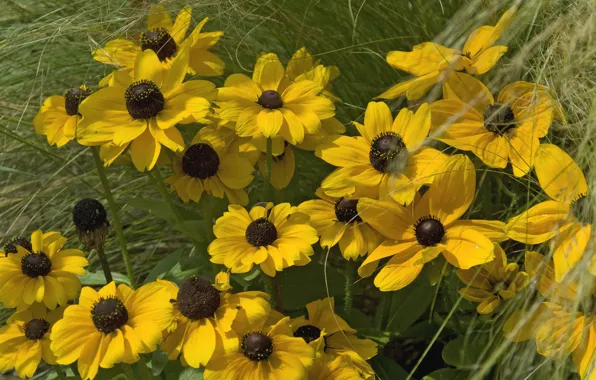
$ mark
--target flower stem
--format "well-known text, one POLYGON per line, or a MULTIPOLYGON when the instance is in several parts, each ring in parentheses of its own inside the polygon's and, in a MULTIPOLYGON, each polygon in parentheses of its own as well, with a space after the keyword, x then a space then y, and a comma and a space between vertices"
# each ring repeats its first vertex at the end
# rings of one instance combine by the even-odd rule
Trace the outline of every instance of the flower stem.
POLYGON ((272 148, 272 138, 267 138, 266 151, 267 149, 266 156, 266 161, 264 185, 264 197, 263 201, 267 202, 272 201, 271 186, 270 180, 271 178, 272 165, 273 161, 272 148))
POLYGON ((105 255, 104 245, 99 243, 96 249, 106 280, 106 283, 109 283, 113 281, 113 279, 107 258, 106 253, 105 255))
POLYGON ((345 283, 344 306, 344 310, 347 316, 350 316, 351 314, 353 303, 353 294, 352 289, 354 281, 355 273, 355 263, 351 261, 347 260, 345 266, 345 277, 346 281, 345 283))
POLYGON ((274 307, 278 312, 283 313, 283 299, 279 280, 279 276, 274 277, 270 277, 263 273, 264 280, 265 290, 271 297, 272 303, 274 307))
POLYGON ((93 146, 92 151, 97 171, 104 189, 104 194, 111 212, 113 225, 117 236, 124 261, 128 278, 132 287, 136 287, 136 285, 132 266, 127 248, 127 245, 122 226, 118 213, 118 207, 114 200, 104 169, 99 153, 99 148, 93 146))
POLYGON ((62 380, 66 380, 66 376, 64 371, 61 367, 60 365, 54 365, 53 367, 57 375, 58 379, 62 380))
POLYGON ((445 261, 441 270, 440 276, 436 286, 435 292, 433 298, 433 300, 431 304, 429 316, 429 322, 432 323, 436 304, 437 298, 438 300, 438 295, 442 281, 443 278, 445 274, 445 272, 447 268, 447 261, 445 261))
MULTIPOLYGON (((210 242, 214 239, 213 227, 214 225, 213 209, 212 205, 215 204, 214 199, 206 193, 202 208, 204 222, 205 226, 206 240, 210 242)), ((212 271, 214 278, 219 272, 219 268, 217 264, 211 262, 212 271)), ((210 259, 209 254, 207 258, 210 259)))
POLYGON ((391 309, 393 292, 381 292, 381 298, 378 313, 380 313, 377 322, 377 330, 381 331, 385 331, 389 314, 391 309))

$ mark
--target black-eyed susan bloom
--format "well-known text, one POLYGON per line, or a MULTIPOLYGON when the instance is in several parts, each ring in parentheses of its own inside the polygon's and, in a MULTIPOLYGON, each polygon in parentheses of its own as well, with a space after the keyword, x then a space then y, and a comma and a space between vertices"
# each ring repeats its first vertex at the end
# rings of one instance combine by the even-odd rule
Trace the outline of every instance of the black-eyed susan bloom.
POLYGON ((84 118, 79 127, 77 138, 81 145, 101 145, 100 154, 106 165, 110 164, 129 147, 134 165, 139 171, 151 170, 156 163, 161 151, 162 145, 175 152, 183 151, 185 145, 183 138, 175 125, 203 120, 210 112, 210 101, 215 94, 214 85, 207 81, 195 80, 182 83, 185 76, 189 60, 188 50, 185 49, 177 55, 170 69, 163 70, 158 57, 153 50, 146 50, 136 56, 134 77, 122 72, 115 72, 115 83, 92 94, 80 105, 79 109, 84 118))
POLYGON ((398 290, 408 285, 418 276, 424 265, 442 253, 448 262, 457 268, 466 269, 489 262, 494 259, 494 247, 490 239, 503 239, 505 224, 498 221, 459 221, 460 217, 467 211, 474 199, 476 182, 476 174, 474 166, 470 159, 462 155, 456 155, 449 158, 431 185, 418 202, 413 203, 409 208, 395 203, 364 198, 360 199, 357 207, 360 217, 387 238, 375 251, 369 254, 358 271, 361 276, 369 275, 371 265, 376 266, 378 261, 390 257, 374 279, 374 284, 382 291, 398 290))
POLYGON ((20 246, 24 248, 29 251, 33 250, 32 249, 30 237, 16 236, 4 244, 3 249, 0 249, 0 258, 4 257, 8 257, 10 254, 14 254, 18 253, 17 246, 20 246))
POLYGON ((340 136, 326 140, 317 146, 316 155, 332 165, 340 167, 323 180, 321 187, 327 195, 337 197, 350 196, 354 198, 366 197, 380 199, 393 198, 397 203, 408 204, 414 199, 417 190, 424 185, 432 183, 435 174, 445 161, 446 155, 433 148, 422 146, 429 133, 431 122, 431 117, 428 104, 422 104, 415 113, 404 108, 394 119, 388 106, 381 102, 369 102, 365 114, 364 125, 354 122, 361 136, 356 137, 340 136))
POLYGON ((206 133, 197 134, 188 148, 184 151, 182 156, 174 159, 173 167, 174 175, 163 180, 171 186, 185 203, 190 201, 199 202, 203 192, 218 198, 227 198, 230 204, 237 204, 244 205, 248 204, 248 196, 244 188, 248 186, 253 179, 254 168, 250 161, 246 160, 243 153, 233 146, 226 144, 226 136, 213 128, 206 133))
POLYGON ((168 288, 174 307, 174 327, 165 336, 161 348, 168 353, 169 360, 175 360, 180 356, 183 363, 195 368, 203 367, 211 360, 226 354, 240 343, 236 331, 249 329, 253 326, 262 325, 270 312, 269 297, 266 293, 256 291, 244 292, 234 294, 228 291, 230 287, 229 278, 225 273, 220 273, 217 278, 218 282, 213 285, 201 277, 192 277, 184 281, 179 288, 171 282, 159 281, 168 288))
POLYGON ((36 302, 42 303, 50 309, 54 309, 58 306, 66 305, 69 300, 75 299, 81 287, 81 283, 77 275, 84 275, 88 263, 82 251, 77 249, 62 249, 68 240, 58 232, 44 232, 37 230, 32 233, 29 247, 25 243, 16 245, 17 253, 11 254, 7 257, 0 259, 0 300, 7 308, 17 308, 20 312, 36 302))
POLYGON ((246 137, 260 137, 273 138, 281 135, 285 140, 294 145, 302 143, 306 134, 317 134, 321 129, 321 121, 335 116, 335 106, 331 100, 320 95, 324 88, 312 80, 302 80, 292 83, 285 75, 283 66, 275 54, 270 53, 263 55, 257 59, 252 79, 243 74, 232 74, 226 80, 223 88, 219 88, 216 103, 219 107, 218 116, 225 121, 231 121, 236 123, 236 131, 239 136, 246 137))
POLYGON ((466 300, 479 303, 476 310, 481 314, 489 314, 496 310, 503 302, 512 298, 521 290, 527 286, 529 279, 528 273, 519 270, 518 263, 508 263, 504 250, 496 243, 494 247, 495 259, 491 262, 466 270, 460 269, 456 272, 459 279, 468 286, 458 291, 466 300))
POLYGON ((72 88, 65 92, 64 95, 56 95, 46 98, 33 121, 35 132, 39 135, 45 135, 49 145, 63 146, 75 138, 76 128, 80 119, 79 108, 80 103, 89 96, 92 92, 87 86, 83 85, 78 88, 72 88))
POLYGON ((29 309, 15 313, 10 317, 7 324, 0 329, 0 372, 15 369, 20 378, 32 378, 42 360, 46 363, 51 365, 55 364, 55 357, 50 348, 50 333, 55 322, 61 318, 64 308, 60 307, 50 311, 43 304, 35 303, 29 309))
POLYGON ((222 380, 252 378, 262 380, 302 380, 308 378, 308 370, 313 365, 314 351, 303 339, 294 337, 292 330, 288 324, 289 318, 285 317, 270 327, 266 325, 256 329, 238 330, 240 340, 231 353, 210 361, 207 365, 204 374, 205 380, 222 380))
MULTIPOLYGON (((147 50, 152 50, 157 54, 161 65, 164 69, 168 69, 173 63, 174 59, 184 48, 188 48, 191 56, 187 69, 188 73, 203 76, 215 76, 222 75, 224 70, 224 62, 210 50, 224 34, 220 31, 203 33, 202 30, 209 18, 202 19, 192 32, 187 37, 187 32, 191 22, 192 14, 192 9, 188 7, 182 8, 173 23, 166 8, 160 5, 152 6, 149 13, 147 31, 141 33, 137 40, 123 39, 111 40, 103 47, 93 51, 93 57, 96 61, 123 69, 128 72, 135 70, 135 60, 138 54, 147 50)), ((102 85, 114 80, 113 73, 101 82, 102 85)))
POLYGON ((377 98, 386 99, 394 99, 404 95, 410 100, 420 99, 426 92, 436 84, 450 77, 455 72, 464 70, 471 74, 478 75, 483 74, 490 70, 507 50, 507 46, 493 46, 510 24, 515 13, 515 8, 511 8, 504 13, 498 23, 494 26, 485 25, 472 32, 465 43, 463 50, 449 48, 433 42, 427 42, 414 46, 411 52, 391 51, 387 54, 387 63, 395 68, 407 72, 415 77, 397 84, 378 96, 377 98))
POLYGON ((310 258, 314 253, 312 246, 318 239, 317 231, 308 223, 309 217, 288 203, 277 204, 267 203, 266 206, 253 206, 249 213, 243 206, 230 205, 227 212, 217 220, 213 230, 216 238, 207 248, 213 263, 225 265, 233 273, 245 273, 251 270, 255 265, 259 265, 262 271, 270 277, 274 277, 277 272, 291 266, 303 266, 310 262, 310 258))
POLYGON ((355 335, 357 331, 349 326, 345 320, 335 314, 334 297, 314 301, 306 305, 308 313, 308 318, 301 316, 290 321, 294 336, 302 338, 314 348, 317 357, 322 357, 328 361, 346 354, 351 360, 354 369, 366 379, 374 379, 375 375, 374 371, 366 361, 377 355, 377 344, 369 339, 361 339, 355 335))
POLYGON ((295 52, 288 62, 285 73, 288 78, 291 82, 299 81, 304 79, 311 80, 323 87, 322 95, 326 96, 334 101, 341 101, 338 97, 332 93, 332 83, 340 74, 339 68, 336 66, 325 66, 321 64, 319 60, 315 60, 305 47, 302 47, 295 52))
POLYGON ((124 284, 116 285, 112 282, 97 291, 89 287, 83 288, 77 305, 68 306, 64 312, 64 317, 54 325, 51 335, 51 348, 56 357, 56 362, 60 364, 70 364, 77 361, 78 370, 83 380, 95 378, 100 367, 111 368, 116 364, 122 362, 130 364, 140 360, 139 354, 149 353, 155 350, 162 339, 162 333, 172 322, 172 306, 170 302, 170 295, 166 288, 156 283, 149 283, 135 290, 124 284))
POLYGON ((315 193, 320 199, 306 201, 299 205, 299 210, 310 217, 309 223, 318 231, 321 247, 328 248, 338 245, 341 253, 346 260, 355 260, 372 252, 381 242, 382 237, 379 233, 361 219, 357 210, 358 199, 328 197, 320 187, 315 193))

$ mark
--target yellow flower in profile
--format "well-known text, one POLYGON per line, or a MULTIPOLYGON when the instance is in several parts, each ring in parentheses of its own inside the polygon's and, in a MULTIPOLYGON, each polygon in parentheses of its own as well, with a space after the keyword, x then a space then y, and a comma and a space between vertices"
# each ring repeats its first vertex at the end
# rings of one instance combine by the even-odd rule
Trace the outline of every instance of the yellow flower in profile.
POLYGON ((135 64, 134 78, 125 73, 116 72, 114 85, 101 89, 90 96, 80 105, 80 111, 84 118, 80 124, 77 136, 79 143, 83 145, 101 145, 100 154, 106 165, 110 164, 129 147, 134 165, 139 171, 151 170, 156 163, 161 151, 162 145, 175 152, 183 151, 185 143, 182 136, 176 127, 177 124, 186 124, 196 121, 202 121, 210 112, 210 101, 215 93, 215 87, 210 81, 194 80, 183 83, 189 61, 188 50, 184 50, 177 55, 169 70, 162 70, 158 57, 151 49, 138 54, 135 64))
POLYGON ((369 102, 365 113, 364 124, 353 122, 361 136, 354 137, 340 136, 328 139, 317 146, 316 155, 332 165, 339 167, 322 181, 321 187, 328 196, 338 197, 349 196, 353 198, 366 197, 380 199, 391 198, 399 203, 408 204, 413 200, 418 189, 424 185, 432 183, 435 172, 445 163, 446 155, 433 148, 423 146, 431 125, 431 117, 428 104, 421 105, 415 114, 404 107, 394 119, 388 106, 381 102, 369 102))
POLYGON ((315 359, 313 366, 309 372, 308 380, 353 380, 366 379, 362 374, 357 371, 350 356, 346 354, 342 354, 331 360, 321 357, 315 359))
POLYGON ((248 204, 248 195, 244 189, 252 182, 254 167, 250 162, 243 158, 239 151, 226 144, 225 136, 221 134, 215 129, 207 129, 208 133, 200 133, 196 135, 191 144, 183 153, 181 158, 177 157, 174 161, 173 166, 174 175, 163 180, 172 187, 186 204, 190 200, 198 203, 204 192, 218 198, 226 197, 230 204, 239 204, 244 205, 248 204))
POLYGON ((33 250, 32 249, 31 242, 30 238, 21 236, 15 236, 6 243, 0 251, 0 260, 4 257, 8 257, 10 254, 14 254, 18 253, 17 246, 20 246, 29 251, 33 250))
MULTIPOLYGON (((283 152, 277 155, 272 155, 272 162, 270 180, 271 185, 276 189, 279 190, 286 188, 293 178, 295 169, 295 158, 293 148, 286 143, 283 152)), ((265 175, 267 157, 266 153, 262 153, 259 158, 258 162, 258 168, 262 175, 265 175)))
POLYGON ((175 328, 169 330, 165 337, 161 347, 167 353, 170 360, 175 360, 180 356, 184 364, 196 368, 204 366, 211 360, 228 353, 229 348, 238 345, 239 341, 235 331, 244 330, 263 323, 270 311, 269 297, 266 293, 255 291, 243 292, 234 294, 229 292, 229 277, 221 274, 217 278, 221 281, 212 286, 207 280, 200 277, 192 277, 184 281, 179 288, 173 283, 166 281, 157 281, 168 289, 174 308, 174 318, 175 328))
POLYGON ((373 252, 381 242, 382 237, 377 231, 362 220, 357 212, 358 199, 351 199, 342 197, 338 198, 326 196, 320 187, 315 194, 321 199, 309 200, 298 206, 300 211, 310 216, 310 223, 317 231, 320 236, 320 243, 322 248, 330 248, 339 244, 340 252, 346 260, 354 260, 373 252))
POLYGON ((35 303, 29 309, 15 313, 10 318, 6 325, 0 328, 0 372, 4 372, 14 368, 20 378, 28 378, 33 377, 37 368, 42 360, 46 363, 51 365, 56 364, 54 355, 50 349, 50 336, 53 324, 62 317, 63 306, 50 311, 43 304, 35 303))
MULTIPOLYGON (((528 244, 539 244, 555 238, 552 245, 554 249, 553 256, 557 281, 561 280, 569 270, 577 264, 581 258, 590 239, 591 233, 591 220, 583 220, 587 214, 583 209, 589 200, 587 183, 583 172, 570 156, 557 146, 550 144, 543 144, 538 149, 535 158, 535 170, 540 186, 551 199, 537 204, 526 211, 510 219, 507 223, 507 237, 528 244)), ((596 266, 592 265, 590 269, 596 276, 596 266)))
POLYGON ((409 100, 418 100, 432 87, 450 76, 454 72, 464 70, 473 75, 481 75, 490 70, 507 50, 507 46, 494 45, 510 24, 515 13, 515 8, 510 8, 503 15, 495 26, 484 25, 472 32, 465 43, 462 50, 448 48, 433 42, 427 42, 414 46, 411 52, 391 51, 387 54, 387 63, 395 68, 407 72, 415 77, 397 84, 378 96, 377 98, 386 99, 395 99, 405 94, 409 100))
POLYGON ((270 202, 263 206, 253 206, 249 213, 243 206, 232 205, 228 206, 228 210, 217 220, 213 230, 216 239, 207 247, 213 263, 225 265, 233 273, 245 273, 251 270, 255 265, 259 265, 262 271, 268 276, 273 277, 285 268, 292 266, 302 266, 310 263, 310 258, 314 253, 312 246, 318 239, 317 232, 308 222, 309 217, 288 203, 282 203, 275 206, 270 202))
POLYGON ((224 380, 250 378, 268 380, 300 380, 307 379, 309 368, 313 365, 314 354, 313 349, 301 338, 295 338, 288 323, 290 318, 285 317, 273 325, 260 328, 241 329, 237 331, 241 337, 239 343, 233 347, 233 351, 227 355, 213 359, 207 364, 204 374, 205 380, 224 380))
POLYGON ((368 255, 358 271, 361 276, 370 276, 370 266, 376 266, 378 261, 390 257, 374 279, 374 284, 382 291, 392 291, 401 289, 415 280, 422 270, 424 264, 432 260, 442 253, 448 263, 458 268, 465 269, 490 262, 494 259, 494 247, 490 239, 497 240, 503 239, 505 224, 499 221, 469 220, 459 220, 472 204, 475 195, 476 175, 474 164, 464 155, 456 155, 450 157, 440 170, 430 187, 419 200, 406 207, 393 202, 361 198, 357 207, 360 217, 387 238, 375 251, 368 255))
POLYGON ((310 80, 302 80, 291 83, 285 75, 285 69, 275 54, 269 53, 259 57, 255 66, 252 79, 243 74, 232 74, 226 80, 223 88, 219 88, 216 103, 219 107, 218 116, 225 121, 231 121, 236 123, 236 133, 242 137, 260 137, 273 138, 281 135, 285 140, 294 145, 302 143, 306 135, 318 134, 321 130, 321 124, 323 120, 331 118, 335 115, 335 106, 331 100, 320 95, 323 90, 322 86, 310 80))
POLYGON ((312 56, 304 46, 296 51, 288 62, 285 73, 290 81, 294 82, 306 79, 311 80, 323 87, 322 95, 323 95, 334 101, 340 101, 342 100, 332 93, 332 86, 331 82, 335 80, 340 74, 339 68, 336 66, 325 66, 320 63, 320 60, 314 60, 312 56))
POLYGON ((77 249, 62 249, 68 240, 58 232, 44 232, 37 230, 31 234, 30 246, 22 245, 16 245, 17 252, 6 257, 0 258, 0 300, 6 308, 16 308, 20 312, 36 302, 42 303, 50 309, 54 309, 58 306, 66 305, 69 300, 75 299, 81 287, 81 283, 77 275, 84 275, 88 263, 83 252, 77 249))
POLYGON ((529 279, 527 272, 519 271, 518 263, 507 263, 507 257, 504 251, 498 244, 494 244, 495 259, 492 261, 477 267, 469 269, 459 269, 456 273, 460 280, 469 286, 458 291, 466 299, 470 301, 479 303, 477 310, 479 314, 489 314, 496 310, 503 302, 512 298, 521 290, 527 286, 529 279))
POLYGON ((330 297, 312 302, 306 305, 308 313, 308 318, 301 316, 290 321, 294 336, 302 338, 313 347, 317 356, 329 361, 341 356, 346 355, 351 359, 351 363, 361 376, 367 379, 374 379, 375 373, 367 361, 377 355, 377 344, 369 339, 361 339, 355 335, 357 331, 349 326, 345 320, 335 314, 334 298, 330 297))
MULTIPOLYGON (((151 7, 148 18, 148 29, 140 34, 138 40, 120 39, 111 40, 103 47, 93 51, 93 57, 96 61, 122 69, 127 72, 135 70, 135 59, 142 51, 151 50, 157 54, 161 66, 166 69, 170 68, 174 59, 185 48, 189 49, 190 58, 187 73, 203 76, 214 76, 223 75, 225 63, 216 55, 208 50, 215 45, 223 34, 223 31, 202 33, 202 29, 209 19, 204 18, 187 37, 186 34, 191 22, 192 10, 189 6, 181 9, 173 23, 165 7, 159 5, 151 7)), ((113 73, 100 84, 105 85, 109 80, 113 80, 113 73)))
POLYGON ((80 119, 79 108, 80 103, 89 96, 92 92, 87 86, 83 85, 78 88, 73 88, 66 91, 64 95, 56 95, 46 98, 33 121, 35 132, 39 135, 45 135, 49 145, 63 146, 75 138, 76 127, 80 119))
POLYGON ((503 168, 510 162, 515 176, 520 177, 526 174, 534 165, 536 152, 540 144, 539 138, 545 137, 554 118, 558 118, 559 107, 549 88, 531 83, 521 81, 512 83, 504 87, 495 101, 489 90, 478 80, 467 74, 457 74, 457 78, 445 94, 445 99, 431 103, 432 124, 431 137, 459 149, 472 152, 490 167, 503 168))
POLYGON ((90 287, 83 287, 78 304, 69 306, 65 309, 63 318, 54 325, 51 335, 51 350, 55 354, 57 363, 67 365, 78 361, 78 370, 83 380, 96 378, 99 367, 112 368, 115 364, 123 362, 131 364, 140 360, 140 354, 153 352, 162 338, 162 332, 171 324, 173 307, 170 303, 170 295, 166 288, 155 283, 149 283, 135 290, 124 284, 116 285, 113 281, 97 291, 90 287))

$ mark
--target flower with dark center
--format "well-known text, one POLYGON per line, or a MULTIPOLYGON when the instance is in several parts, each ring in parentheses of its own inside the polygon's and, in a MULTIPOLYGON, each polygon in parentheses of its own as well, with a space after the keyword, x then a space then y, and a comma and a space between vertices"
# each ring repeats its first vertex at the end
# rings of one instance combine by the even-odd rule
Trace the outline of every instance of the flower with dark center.
POLYGON ((177 44, 165 28, 157 28, 140 34, 140 40, 142 51, 149 49, 154 51, 157 55, 160 61, 163 61, 174 56, 177 50, 177 44))
POLYGON ((397 134, 393 132, 384 132, 373 139, 369 154, 370 163, 376 170, 382 173, 393 173, 400 172, 404 169, 407 162, 407 150, 402 138, 397 134))
POLYGON ((98 200, 86 198, 79 201, 73 209, 73 219, 80 241, 84 244, 87 249, 92 249, 104 244, 106 238, 109 230, 109 223, 107 220, 107 213, 103 205, 98 200))
POLYGON ((190 146, 186 151, 182 159, 182 169, 184 173, 192 177, 203 179, 213 176, 217 173, 220 163, 219 157, 215 150, 210 145, 203 143, 199 143, 190 146))
POLYGON ((415 235, 418 243, 424 246, 432 246, 436 244, 440 243, 445 234, 445 229, 442 223, 436 218, 432 216, 426 216, 419 219, 415 224, 415 235))
POLYGON ((29 239, 25 237, 14 237, 14 238, 7 242, 4 247, 4 249, 5 255, 7 258, 8 254, 14 254, 18 253, 17 246, 20 246, 30 252, 32 251, 32 247, 31 243, 29 239))
POLYGON ((496 104, 488 106, 484 113, 484 125, 487 130, 496 134, 501 135, 516 127, 515 116, 510 105, 496 103, 496 104))
POLYGON ((277 238, 277 230, 274 224, 264 218, 259 218, 249 224, 246 230, 245 235, 247 241, 251 244, 256 247, 267 246, 272 244, 277 238))
POLYGON ((311 325, 305 325, 300 327, 293 333, 294 337, 298 337, 302 338, 307 342, 305 343, 309 343, 317 339, 321 336, 321 331, 318 327, 311 325))
POLYGON ((241 346, 242 351, 245 356, 251 360, 256 361, 260 361, 265 360, 272 354, 273 350, 273 344, 272 339, 268 336, 260 332, 251 332, 244 335, 242 339, 241 346))
POLYGON ((362 222, 362 220, 358 214, 357 208, 358 200, 352 200, 345 198, 339 198, 335 203, 334 210, 338 221, 346 223, 362 222))
POLYGON ((27 339, 32 340, 38 340, 42 338, 49 331, 50 325, 46 320, 42 319, 33 319, 25 324, 25 335, 27 339))
POLYGON ((49 274, 51 270, 52 266, 51 261, 45 253, 40 252, 38 253, 33 253, 25 255, 21 260, 21 269, 22 273, 32 278, 36 278, 39 276, 45 276, 49 274))
POLYGON ((128 319, 128 312, 121 300, 115 297, 104 298, 102 297, 93 307, 91 311, 91 317, 94 324, 98 331, 108 334, 118 329, 127 323, 128 319))
POLYGON ((177 304, 178 308, 183 315, 192 320, 198 320, 214 316, 221 303, 220 292, 214 287, 208 281, 201 277, 193 276, 182 283, 179 290, 177 298, 177 304))
POLYGON ((259 97, 257 103, 264 108, 271 109, 277 109, 283 107, 283 101, 281 95, 277 91, 271 90, 267 90, 262 93, 259 97))
POLYGON ((594 218, 593 217, 593 213, 590 207, 589 199, 587 194, 580 194, 577 198, 572 201, 570 206, 574 217, 578 220, 585 224, 589 224, 593 223, 594 218))
POLYGON ((87 88, 72 88, 67 91, 64 95, 65 99, 65 109, 67 114, 71 116, 75 115, 79 115, 78 110, 80 103, 89 96, 93 92, 87 88))
POLYGON ((130 115, 135 119, 148 119, 157 115, 164 107, 165 99, 158 86, 153 82, 149 80, 140 80, 128 86, 125 91, 125 100, 127 109, 130 115))

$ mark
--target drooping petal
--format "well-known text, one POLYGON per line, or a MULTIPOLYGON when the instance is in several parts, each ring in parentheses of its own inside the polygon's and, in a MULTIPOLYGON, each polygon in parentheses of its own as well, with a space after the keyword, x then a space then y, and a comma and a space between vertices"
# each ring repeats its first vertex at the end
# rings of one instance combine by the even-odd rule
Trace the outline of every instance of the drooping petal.
POLYGON ((535 172, 542 189, 553 199, 561 202, 568 203, 576 199, 581 195, 587 194, 587 183, 584 175, 580 168, 570 156, 557 146, 552 144, 542 144, 537 150, 535 157, 535 172))
POLYGON ((468 227, 452 227, 448 228, 443 239, 446 248, 443 252, 444 256, 450 264, 463 269, 468 269, 474 266, 489 262, 494 259, 494 247, 492 242, 482 234, 468 227))

